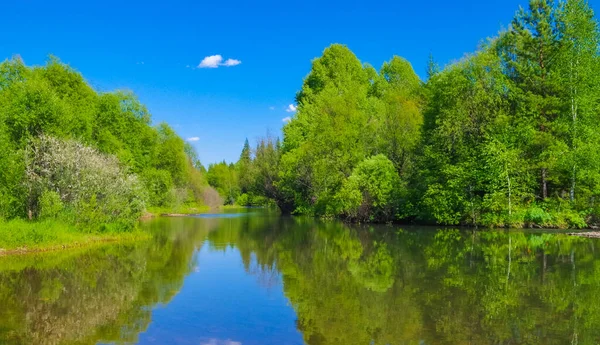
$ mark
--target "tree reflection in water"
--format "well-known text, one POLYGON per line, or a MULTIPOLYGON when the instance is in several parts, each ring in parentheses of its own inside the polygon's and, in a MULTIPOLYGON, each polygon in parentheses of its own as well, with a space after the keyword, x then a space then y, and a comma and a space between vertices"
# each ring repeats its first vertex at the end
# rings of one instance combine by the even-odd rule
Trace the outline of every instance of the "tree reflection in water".
POLYGON ((595 251, 596 241, 561 234, 471 230, 383 227, 350 227, 337 222, 326 222, 305 218, 287 218, 257 214, 248 217, 156 219, 144 225, 155 235, 152 240, 130 244, 109 245, 79 250, 29 256, 0 258, 0 344, 56 344, 135 343, 150 322, 154 305, 168 303, 184 284, 184 278, 198 266, 203 267, 196 257, 197 250, 224 251, 233 248, 240 252, 246 273, 254 276, 264 289, 281 285, 297 316, 296 324, 307 344, 595 344, 600 340, 600 305, 597 301, 600 290, 600 261, 595 251))

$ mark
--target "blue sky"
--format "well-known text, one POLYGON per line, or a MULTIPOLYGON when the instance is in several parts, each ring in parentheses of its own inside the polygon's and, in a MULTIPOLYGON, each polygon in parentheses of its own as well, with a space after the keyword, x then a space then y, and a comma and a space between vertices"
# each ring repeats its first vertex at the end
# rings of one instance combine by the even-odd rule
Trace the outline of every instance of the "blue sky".
MULTIPOLYGON (((268 132, 279 136, 283 118, 293 114, 286 111, 310 68, 310 62, 332 43, 345 43, 362 60, 378 68, 395 54, 409 59, 419 75, 424 76, 430 52, 443 65, 474 51, 480 42, 508 26, 519 5, 526 6, 527 0, 450 1, 444 0, 416 1, 181 1, 176 0, 164 1, 62 1, 15 0, 3 2, 0 14, 0 60, 19 53, 28 65, 42 65, 51 53, 83 73, 93 87, 101 91, 132 89, 149 109, 155 122, 166 121, 184 138, 199 139, 193 142, 204 164, 222 160, 236 161, 246 138, 252 141, 268 132), (223 65, 230 58, 229 66, 222 65, 215 68, 198 68, 203 58, 220 54, 223 65)), ((590 0, 591 7, 598 8, 599 0, 590 0)))

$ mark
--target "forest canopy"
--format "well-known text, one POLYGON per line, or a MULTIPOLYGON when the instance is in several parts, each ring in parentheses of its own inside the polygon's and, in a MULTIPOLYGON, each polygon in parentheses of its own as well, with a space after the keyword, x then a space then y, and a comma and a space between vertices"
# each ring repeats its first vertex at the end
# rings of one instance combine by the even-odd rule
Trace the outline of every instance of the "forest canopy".
POLYGON ((236 204, 244 206, 277 205, 283 212, 358 222, 410 222, 501 227, 594 227, 600 219, 600 71, 598 23, 586 0, 531 0, 528 8, 518 10, 509 28, 481 44, 480 49, 441 69, 431 57, 426 80, 421 79, 407 60, 395 55, 378 69, 360 61, 348 47, 333 43, 313 63, 296 96, 297 111, 282 130, 282 139, 267 134, 253 145, 246 140, 237 163, 220 162, 203 167, 194 148, 165 123, 152 125, 150 113, 130 91, 96 92, 79 73, 52 56, 45 66, 27 67, 18 56, 0 65, 0 219, 60 219, 97 230, 109 227, 132 228, 145 209, 195 209, 204 205, 236 204))
MULTIPOLYGON (((265 185, 250 182, 257 194, 274 200, 284 212, 367 222, 414 221, 426 223, 498 226, 582 227, 595 225, 600 215, 600 107, 600 69, 598 24, 592 10, 585 0, 531 0, 528 9, 519 9, 508 30, 484 42, 479 50, 442 69, 430 58, 427 81, 422 81, 406 59, 395 56, 378 70, 360 61, 345 45, 333 44, 313 61, 311 70, 296 97, 298 111, 284 127, 282 143, 273 146, 271 168, 252 176, 267 181, 265 185)), ((248 158, 246 145, 237 166, 245 166, 264 161, 257 148, 255 158, 248 158)))
POLYGON ((203 205, 203 195, 208 187, 195 151, 165 123, 153 126, 149 112, 131 92, 121 91, 101 93, 93 90, 80 74, 54 57, 50 58, 45 66, 27 67, 19 57, 0 63, 0 173, 0 219, 24 218, 29 219, 59 219, 91 231, 112 227, 120 230, 133 228, 144 211, 152 207, 175 208, 184 204, 198 206, 203 205))

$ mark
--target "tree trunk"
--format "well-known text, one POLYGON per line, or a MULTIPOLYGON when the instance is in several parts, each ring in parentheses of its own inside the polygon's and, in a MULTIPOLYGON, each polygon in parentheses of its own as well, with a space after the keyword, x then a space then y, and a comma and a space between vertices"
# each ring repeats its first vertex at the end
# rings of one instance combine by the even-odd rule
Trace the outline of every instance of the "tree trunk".
POLYGON ((574 202, 575 193, 576 179, 576 167, 577 166, 573 165, 573 169, 572 174, 570 192, 570 201, 573 202, 574 202))
POLYGON ((508 192, 508 208, 509 222, 512 215, 512 211, 511 198, 512 194, 511 187, 510 173, 509 175, 508 170, 507 168, 507 174, 508 192))
MULTIPOLYGON (((546 96, 546 91, 545 87, 546 79, 546 73, 545 58, 543 41, 541 39, 539 42, 539 64, 541 72, 541 76, 542 80, 540 92, 541 95, 545 100, 546 96)), ((547 170, 545 167, 541 169, 541 179, 542 199, 547 199, 547 170)), ((546 110, 543 105, 541 111, 542 118, 540 128, 540 132, 545 132, 545 122, 547 118, 546 110)), ((544 146, 543 150, 547 149, 544 146)))
MULTIPOLYGON (((577 146, 576 142, 577 130, 577 112, 578 108, 576 99, 577 95, 577 87, 576 89, 573 79, 573 75, 577 73, 575 71, 574 73, 573 60, 571 62, 570 84, 571 82, 571 102, 572 124, 572 145, 571 149, 576 152, 577 146)), ((575 197, 576 175, 576 164, 574 160, 572 171, 570 193, 570 201, 573 202, 575 197)), ((577 77, 577 75, 574 76, 577 77)))
POLYGON ((548 197, 547 188, 547 170, 546 168, 542 168, 541 171, 541 181, 542 187, 541 185, 542 191, 542 199, 546 199, 548 197))

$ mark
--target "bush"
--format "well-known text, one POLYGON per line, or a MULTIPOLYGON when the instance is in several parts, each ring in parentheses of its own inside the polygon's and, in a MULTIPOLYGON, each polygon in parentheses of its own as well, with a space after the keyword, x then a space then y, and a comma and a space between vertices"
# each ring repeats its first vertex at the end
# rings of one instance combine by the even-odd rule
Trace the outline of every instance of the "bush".
POLYGON ((535 205, 526 210, 525 217, 524 219, 526 223, 539 225, 542 226, 549 226, 552 222, 552 218, 551 214, 550 214, 540 207, 535 205))
POLYGON ((251 206, 251 197, 246 193, 242 193, 236 200, 236 204, 240 206, 251 206))
POLYGON ((194 198, 190 198, 190 191, 186 188, 172 188, 169 192, 168 202, 168 206, 173 209, 176 210, 182 206, 188 203, 192 199, 194 198))
POLYGON ((556 200, 537 205, 533 205, 526 210, 524 218, 525 221, 529 226, 536 225, 543 227, 560 228, 582 228, 587 227, 586 216, 586 212, 578 212, 572 209, 570 204, 566 201, 556 200))
POLYGON ((142 179, 148 193, 148 203, 153 206, 167 206, 170 200, 170 194, 173 187, 173 182, 170 174, 168 171, 159 169, 150 169, 144 172, 142 179))
POLYGON ((118 223, 122 227, 130 229, 135 225, 145 207, 145 193, 136 176, 125 171, 114 156, 103 154, 94 149, 72 140, 62 140, 42 135, 28 146, 26 158, 26 184, 28 192, 28 208, 31 215, 41 217, 56 215, 61 205, 72 209, 73 221, 85 225, 88 229, 95 230, 105 227, 108 223, 118 223))
POLYGON ((55 191, 45 190, 42 194, 39 201, 40 212, 39 217, 43 219, 48 218, 56 218, 63 210, 64 206, 59 194, 55 191))
POLYGON ((264 196, 258 195, 251 193, 242 193, 236 200, 236 204, 240 206, 265 206, 274 205, 274 200, 268 198, 264 196))
POLYGON ((211 208, 217 208, 223 205, 224 201, 223 199, 217 191, 217 190, 209 186, 204 188, 203 195, 203 199, 205 204, 211 208))
POLYGON ((393 219, 399 202, 400 179, 392 162, 385 156, 380 154, 365 160, 356 166, 351 175, 343 184, 342 188, 336 197, 338 203, 342 214, 351 219, 362 221, 388 221, 393 219))
POLYGON ((563 228, 575 228, 579 229, 584 228, 588 226, 583 215, 571 209, 566 209, 556 214, 556 222, 558 227, 563 228))

